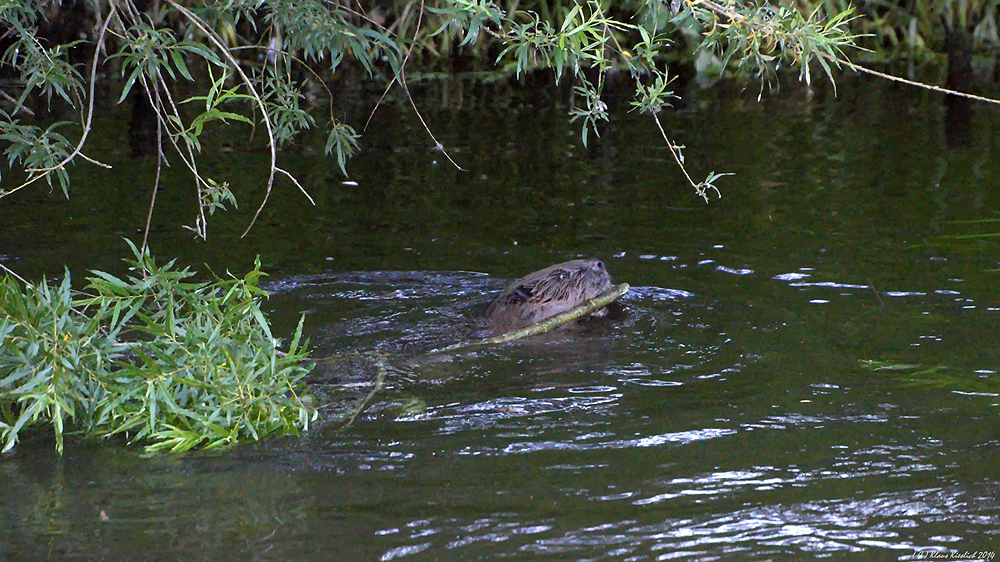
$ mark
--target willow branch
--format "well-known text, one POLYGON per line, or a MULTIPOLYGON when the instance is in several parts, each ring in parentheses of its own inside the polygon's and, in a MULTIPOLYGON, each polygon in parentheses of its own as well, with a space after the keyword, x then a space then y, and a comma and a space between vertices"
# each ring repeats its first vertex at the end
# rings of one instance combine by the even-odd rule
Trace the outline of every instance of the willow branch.
MULTIPOLYGON (((86 142, 92 127, 94 108, 94 96, 98 63, 112 17, 116 11, 113 4, 111 10, 99 34, 92 61, 89 85, 87 114, 85 120, 81 137, 73 151, 60 162, 54 166, 42 169, 25 170, 32 174, 37 173, 40 174, 28 180, 16 188, 0 193, 0 198, 5 197, 47 176, 55 170, 63 169, 68 163, 82 153, 82 148, 86 142)), ((111 166, 88 157, 84 157, 89 161, 110 170, 111 166)))
POLYGON ((416 44, 418 34, 422 25, 422 18, 424 10, 424 0, 421 0, 420 8, 414 34, 409 48, 403 60, 400 65, 398 75, 394 76, 371 112, 363 130, 366 130, 375 112, 388 93, 394 83, 398 81, 405 93, 415 113, 428 135, 435 143, 435 149, 440 150, 456 169, 462 171, 466 171, 457 164, 448 153, 444 146, 434 135, 421 114, 414 101, 406 83, 405 76, 405 67, 416 44))
MULTIPOLYGON (((860 66, 847 60, 825 52, 820 52, 815 55, 833 64, 846 66, 857 72, 863 73, 891 81, 945 94, 993 104, 1000 104, 1000 100, 949 89, 906 79, 860 66)), ((730 7, 723 6, 711 0, 687 0, 692 6, 696 4, 705 8, 717 15, 727 18, 730 24, 739 24, 744 22, 746 18, 730 7)))
POLYGON ((928 90, 987 103, 1000 104, 1000 100, 976 95, 910 80, 877 71, 860 66, 847 60, 836 58, 828 57, 828 60, 842 64, 858 72, 864 73, 888 80, 893 81, 928 90))
POLYGON ((504 343, 543 333, 554 329, 584 317, 612 303, 627 293, 631 286, 627 283, 622 283, 603 293, 565 312, 550 317, 521 329, 511 331, 497 336, 471 342, 453 345, 442 349, 429 352, 424 355, 432 355, 462 351, 471 351, 482 347, 504 343))
POLYGON ((7 267, 0 263, 0 268, 8 274, 15 278, 25 285, 28 288, 34 290, 35 288, 32 284, 23 278, 15 272, 7 267))
POLYGON ((174 0, 165 0, 196 26, 216 47, 239 75, 257 104, 261 111, 268 137, 271 161, 265 196, 247 228, 241 236, 241 238, 246 236, 255 223, 260 213, 268 200, 273 187, 274 179, 278 168, 276 164, 276 145, 272 125, 265 105, 252 83, 237 61, 214 32, 206 27, 203 21, 186 8, 180 5, 174 0))

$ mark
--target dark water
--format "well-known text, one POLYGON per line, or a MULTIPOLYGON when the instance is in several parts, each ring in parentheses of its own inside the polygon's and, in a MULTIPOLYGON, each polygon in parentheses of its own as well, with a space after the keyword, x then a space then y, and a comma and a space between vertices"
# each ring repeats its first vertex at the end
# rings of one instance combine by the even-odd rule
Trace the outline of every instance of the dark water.
MULTIPOLYGON (((153 251, 223 270, 244 271, 258 252, 272 274, 270 307, 279 333, 290 333, 301 312, 319 356, 344 351, 391 356, 388 386, 346 432, 322 427, 305 437, 245 446, 224 453, 146 456, 120 444, 70 442, 62 459, 42 434, 0 459, 0 558, 14 560, 415 560, 930 559, 932 555, 990 559, 1000 547, 1000 411, 998 407, 998 244, 993 240, 946 237, 999 230, 998 215, 997 109, 972 106, 973 129, 956 147, 940 96, 865 82, 844 82, 837 98, 823 86, 812 93, 793 86, 756 104, 756 91, 690 90, 685 107, 663 118, 695 176, 724 170, 723 198, 706 205, 685 185, 651 123, 622 109, 594 147, 581 147, 562 94, 443 82, 419 92, 434 131, 468 172, 446 164, 402 106, 381 109, 348 185, 314 147, 283 156, 319 203, 315 208, 285 184, 246 241, 237 239, 263 194, 252 185, 241 185, 241 209, 211 223, 209 243, 191 243, 169 212, 184 214, 190 187, 178 180, 167 189, 153 241, 153 251), (425 361, 419 353, 462 339, 470 314, 508 279, 561 260, 600 256, 617 282, 630 282, 629 315, 607 327, 425 361)), ((113 174, 87 176, 70 202, 39 192, 0 202, 3 263, 29 276, 114 267, 145 218, 148 163, 121 156, 113 174)), ((264 167, 265 155, 237 150, 208 157, 207 169, 244 181, 264 167)))

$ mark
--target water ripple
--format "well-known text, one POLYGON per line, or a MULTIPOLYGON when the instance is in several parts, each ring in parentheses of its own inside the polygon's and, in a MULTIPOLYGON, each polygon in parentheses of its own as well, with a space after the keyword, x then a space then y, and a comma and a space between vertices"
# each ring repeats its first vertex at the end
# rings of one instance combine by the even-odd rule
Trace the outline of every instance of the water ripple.
POLYGON ((585 443, 578 443, 562 441, 542 441, 513 443, 503 448, 503 454, 519 454, 555 450, 564 450, 583 451, 655 447, 671 443, 678 444, 684 444, 736 434, 736 430, 721 428, 706 428, 695 430, 669 433, 633 439, 623 439, 585 443))

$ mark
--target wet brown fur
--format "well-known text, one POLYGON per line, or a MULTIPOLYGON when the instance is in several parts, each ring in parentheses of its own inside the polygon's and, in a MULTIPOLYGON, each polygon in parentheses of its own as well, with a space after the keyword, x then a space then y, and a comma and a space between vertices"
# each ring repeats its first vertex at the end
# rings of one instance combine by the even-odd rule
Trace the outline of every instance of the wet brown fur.
MULTIPOLYGON (((611 279, 602 261, 595 259, 585 259, 560 263, 530 274, 512 284, 495 299, 485 313, 485 330, 492 334, 499 334, 522 328, 573 308, 613 288, 611 279)), ((608 312, 605 308, 595 312, 591 316, 602 316, 608 312)))

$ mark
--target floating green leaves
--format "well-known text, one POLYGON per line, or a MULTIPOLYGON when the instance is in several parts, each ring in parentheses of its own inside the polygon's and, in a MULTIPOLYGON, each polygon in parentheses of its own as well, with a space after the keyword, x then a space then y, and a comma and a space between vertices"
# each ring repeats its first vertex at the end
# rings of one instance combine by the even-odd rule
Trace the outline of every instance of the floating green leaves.
MULTIPOLYGON (((926 244, 943 250, 968 254, 982 254, 992 263, 996 264, 997 247, 1000 242, 1000 218, 982 218, 967 220, 947 221, 941 224, 943 233, 929 239, 926 244)), ((999 271, 995 267, 987 271, 999 271)))
POLYGON ((896 363, 888 361, 862 360, 861 366, 875 373, 891 374, 896 378, 909 386, 988 396, 1000 396, 1000 380, 992 373, 966 373, 958 372, 943 365, 927 366, 919 364, 896 363))
POLYGON ((260 262, 243 277, 195 283, 193 271, 175 269, 173 262, 159 267, 148 253, 132 248, 136 258, 130 262, 132 274, 124 278, 93 270, 84 294, 72 291, 68 270, 60 284, 25 287, 8 276, 0 280, 0 438, 3 452, 15 447, 21 431, 36 423, 51 424, 59 453, 63 451, 65 434, 71 430, 93 437, 127 436, 128 440, 146 442, 148 450, 181 451, 196 447, 215 448, 307 430, 317 416, 301 380, 310 370, 300 322, 286 352, 282 352, 259 305, 266 293, 259 288, 260 262))

